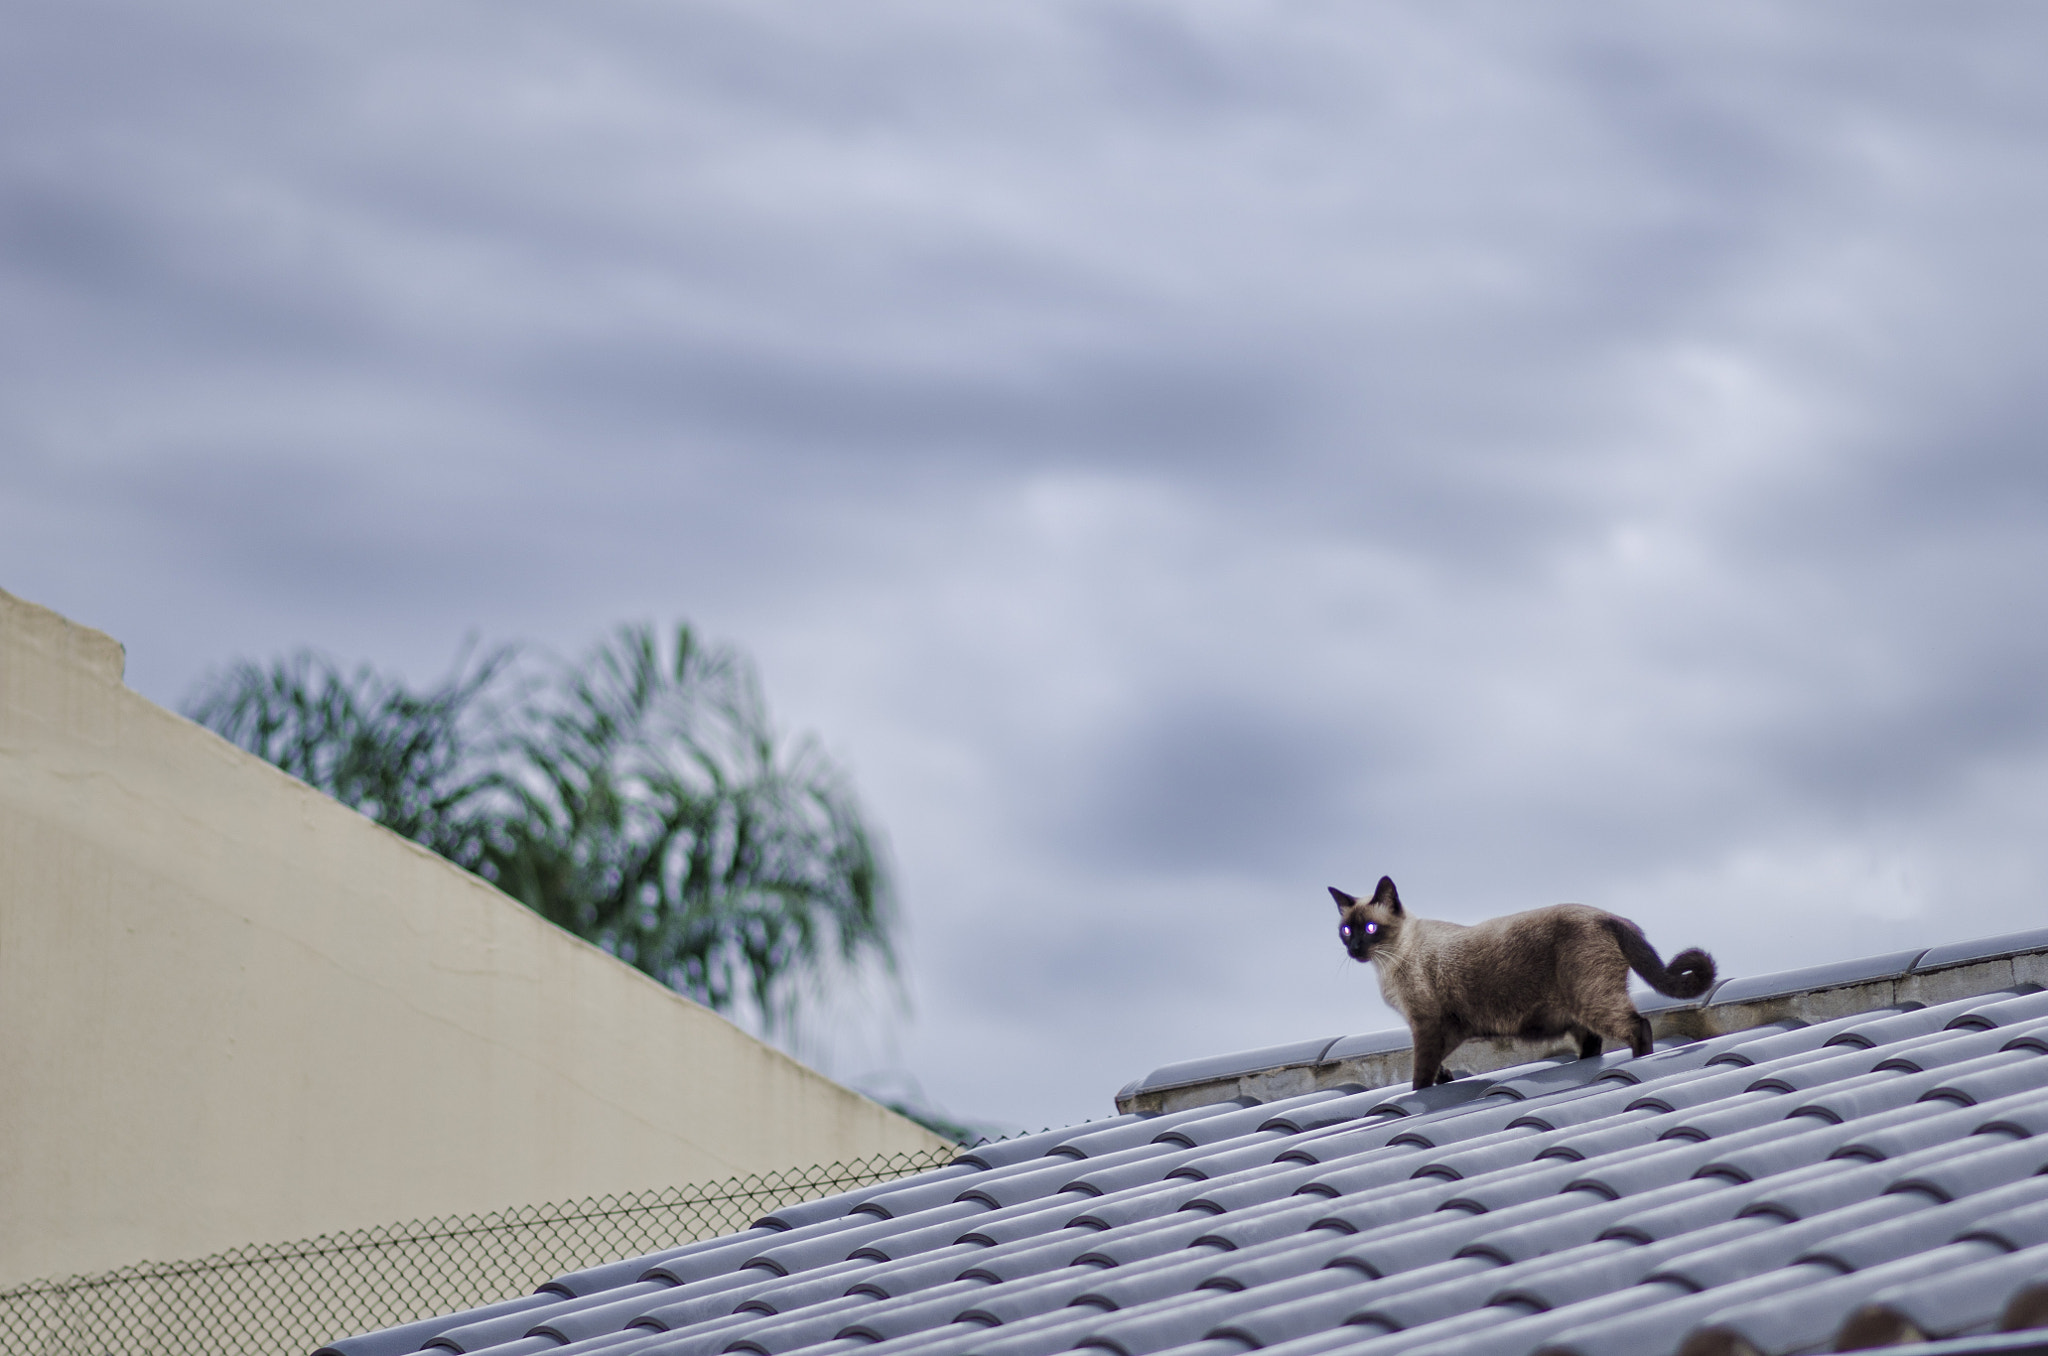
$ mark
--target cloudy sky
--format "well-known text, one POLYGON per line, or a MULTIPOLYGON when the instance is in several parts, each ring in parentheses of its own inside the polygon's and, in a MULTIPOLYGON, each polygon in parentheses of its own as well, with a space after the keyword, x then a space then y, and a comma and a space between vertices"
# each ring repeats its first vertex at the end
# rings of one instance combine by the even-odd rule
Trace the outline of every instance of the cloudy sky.
POLYGON ((688 619, 757 656, 780 722, 822 736, 889 833, 901 880, 912 1009, 810 1052, 841 1077, 907 1076, 957 1115, 1033 1128, 1105 1113, 1119 1085, 1167 1061, 1391 1024, 1366 973, 1342 959, 1324 886, 1395 876, 1416 911, 1464 920, 1572 898, 1634 916, 1665 951, 1698 943, 1744 974, 2048 923, 2048 88, 2037 78, 2048 12, 2029 4, 1381 5, 1349 0, 864 0, 821 6, 761 0, 369 0, 315 9, 239 0, 0 0, 0 585, 124 640, 134 688, 175 706, 214 665, 306 644, 432 680, 471 633, 577 651, 619 621, 688 619))

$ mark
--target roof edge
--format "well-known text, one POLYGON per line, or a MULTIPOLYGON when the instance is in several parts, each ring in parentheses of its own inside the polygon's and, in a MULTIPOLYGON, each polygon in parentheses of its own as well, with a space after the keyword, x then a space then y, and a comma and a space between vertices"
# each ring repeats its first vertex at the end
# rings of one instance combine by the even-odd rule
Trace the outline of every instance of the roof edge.
MULTIPOLYGON (((1776 1023, 1803 1025, 1887 1007, 1915 1008, 2017 987, 2048 988, 2048 928, 1753 977, 1724 979, 1696 1000, 1675 1000, 1648 994, 1635 995, 1638 1008, 1650 1021, 1654 1040, 1682 1043, 1776 1023)), ((1261 1103, 1335 1087, 1378 1087, 1406 1081, 1412 1076, 1409 1031, 1398 1028, 1344 1037, 1318 1039, 1166 1065, 1126 1085, 1114 1098, 1119 1113, 1161 1113, 1245 1098, 1261 1103)), ((1465 1042, 1454 1057, 1461 1071, 1488 1072, 1553 1054, 1573 1054, 1571 1042, 1540 1043, 1507 1038, 1487 1038, 1465 1042)))

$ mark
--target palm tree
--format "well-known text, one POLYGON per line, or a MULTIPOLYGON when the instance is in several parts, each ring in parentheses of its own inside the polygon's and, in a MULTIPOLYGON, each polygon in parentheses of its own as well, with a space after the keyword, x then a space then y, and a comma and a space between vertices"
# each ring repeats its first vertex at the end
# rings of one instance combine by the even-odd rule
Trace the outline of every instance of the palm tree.
POLYGON ((871 964, 895 976, 893 901, 883 856, 845 777, 811 738, 777 739, 752 666, 731 648, 705 645, 683 624, 665 646, 647 626, 622 627, 576 664, 533 662, 512 648, 462 658, 447 681, 419 694, 365 666, 347 675, 332 660, 304 650, 264 668, 244 662, 207 683, 186 707, 196 721, 505 889, 539 913, 717 1011, 752 1011, 769 1033, 789 1030, 803 1002, 842 974, 871 964))

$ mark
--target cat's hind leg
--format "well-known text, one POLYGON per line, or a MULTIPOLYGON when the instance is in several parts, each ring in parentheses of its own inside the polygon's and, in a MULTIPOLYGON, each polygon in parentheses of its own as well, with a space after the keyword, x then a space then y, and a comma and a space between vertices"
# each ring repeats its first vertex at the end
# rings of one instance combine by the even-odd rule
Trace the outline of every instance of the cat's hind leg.
POLYGON ((1577 1028, 1575 1033, 1577 1037, 1579 1058, 1584 1059, 1596 1058, 1602 1053, 1603 1039, 1600 1034, 1585 1028, 1577 1028))
POLYGON ((1585 1056, 1589 1043, 1593 1053, 1598 1053, 1600 1037, 1604 1037, 1629 1046, 1633 1055, 1640 1057, 1651 1053, 1653 1046, 1649 1020, 1636 1012, 1632 1004, 1624 999, 1617 1005, 1613 1005, 1596 1015, 1588 1014, 1584 1026, 1593 1034, 1581 1042, 1581 1054, 1585 1056))

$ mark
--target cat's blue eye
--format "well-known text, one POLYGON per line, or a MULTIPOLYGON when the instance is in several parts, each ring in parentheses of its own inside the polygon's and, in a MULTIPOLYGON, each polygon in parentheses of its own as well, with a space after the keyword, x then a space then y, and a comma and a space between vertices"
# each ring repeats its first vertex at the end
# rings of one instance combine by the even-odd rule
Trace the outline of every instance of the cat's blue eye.
POLYGON ((1348 923, 1340 927, 1340 934, 1343 939, 1348 940, 1352 935, 1352 928, 1348 923))
POLYGON ((1378 929, 1378 924, 1369 921, 1365 926, 1365 930, 1369 935, 1375 933, 1378 929))

